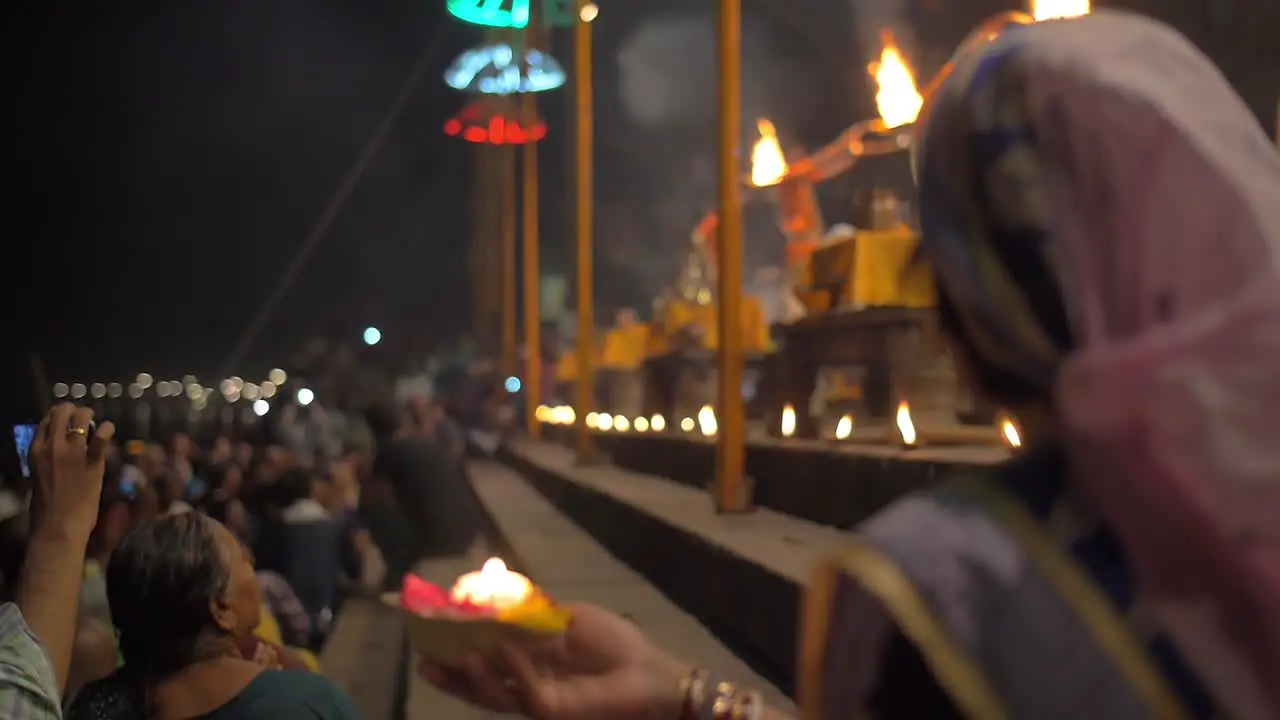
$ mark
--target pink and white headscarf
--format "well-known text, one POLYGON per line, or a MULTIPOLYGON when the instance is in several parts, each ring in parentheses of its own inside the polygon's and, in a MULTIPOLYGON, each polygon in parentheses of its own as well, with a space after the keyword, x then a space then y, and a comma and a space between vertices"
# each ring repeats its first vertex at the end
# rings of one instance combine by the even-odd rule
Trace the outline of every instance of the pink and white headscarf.
POLYGON ((1280 717, 1280 263, 1280 154, 1220 73, 1189 41, 1159 23, 1127 13, 1100 11, 1088 17, 1019 28, 960 62, 922 126, 918 167, 925 252, 981 360, 1043 387, 1056 397, 1074 467, 1071 478, 1123 539, 1142 589, 1165 627, 1228 709, 1243 716, 1280 717), (1208 663, 1253 676, 1236 683, 1204 668, 1208 663), (1070 341, 1043 320, 1064 312, 1070 341), (1044 312, 1044 291, 1061 300, 1060 310, 1044 312), (1029 284, 1027 267, 1047 268, 1042 282, 1029 284), (1245 696, 1239 710, 1223 696, 1245 696))

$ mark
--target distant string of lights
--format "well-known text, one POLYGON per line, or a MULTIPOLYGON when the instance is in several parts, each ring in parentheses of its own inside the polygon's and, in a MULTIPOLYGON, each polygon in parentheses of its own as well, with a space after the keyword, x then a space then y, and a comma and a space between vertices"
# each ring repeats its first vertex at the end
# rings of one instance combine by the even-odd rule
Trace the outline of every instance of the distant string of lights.
MULTIPOLYGON (((271 401, 279 396, 281 389, 288 381, 288 375, 284 369, 276 368, 269 371, 266 379, 258 383, 248 382, 238 376, 227 377, 219 382, 216 387, 204 386, 195 375, 186 375, 180 380, 158 381, 148 372, 139 373, 131 383, 112 382, 108 383, 58 382, 51 387, 54 399, 76 401, 130 398, 137 401, 149 395, 164 399, 184 398, 190 402, 193 409, 202 410, 212 398, 219 397, 229 405, 243 401, 251 403, 254 413, 261 417, 271 410, 271 401)), ((363 330, 362 339, 366 346, 375 346, 383 340, 383 333, 378 327, 370 326, 363 330)), ((314 391, 306 387, 300 387, 293 397, 300 406, 309 406, 315 399, 314 391)))
MULTIPOLYGON (((130 398, 137 401, 148 396, 165 399, 172 398, 186 398, 194 409, 202 409, 212 397, 221 397, 227 404, 245 401, 254 403, 255 412, 262 408, 258 415, 265 415, 272 399, 277 397, 288 380, 288 375, 284 370, 277 368, 271 370, 261 382, 248 382, 237 376, 222 379, 215 387, 205 386, 194 375, 186 375, 180 380, 157 380, 149 373, 140 373, 130 383, 114 382, 106 383, 60 382, 53 384, 52 393, 55 399, 77 401, 130 398)), ((303 387, 298 393, 299 404, 307 405, 314 399, 314 393, 303 387), (309 394, 304 402, 304 391, 309 394)))

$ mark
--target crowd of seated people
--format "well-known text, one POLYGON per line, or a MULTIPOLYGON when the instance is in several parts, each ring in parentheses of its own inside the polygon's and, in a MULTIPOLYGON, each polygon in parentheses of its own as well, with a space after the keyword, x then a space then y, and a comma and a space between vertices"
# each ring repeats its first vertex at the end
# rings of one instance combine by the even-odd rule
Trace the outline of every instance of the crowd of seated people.
MULTIPOLYGON (((414 396, 372 406, 363 416, 329 411, 327 428, 344 427, 342 433, 294 427, 295 433, 175 429, 158 441, 117 438, 111 422, 93 423, 93 410, 60 404, 48 414, 31 451, 31 478, 0 484, 0 638, 0 717, 130 720, 137 718, 249 718, 267 715, 345 720, 356 715, 339 689, 323 677, 317 658, 345 598, 398 588, 401 577, 423 559, 464 555, 475 545, 482 523, 465 474, 466 432, 434 401, 414 396), (78 518, 71 523, 41 498, 57 491, 78 518)), ((298 412, 294 423, 311 423, 316 413, 298 412)))

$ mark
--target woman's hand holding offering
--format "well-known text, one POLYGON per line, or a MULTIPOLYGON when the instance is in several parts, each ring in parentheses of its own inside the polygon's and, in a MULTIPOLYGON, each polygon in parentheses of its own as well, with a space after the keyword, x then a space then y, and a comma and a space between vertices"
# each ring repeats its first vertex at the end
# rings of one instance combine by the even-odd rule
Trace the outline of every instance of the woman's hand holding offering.
POLYGON ((509 646, 498 659, 469 658, 462 669, 449 669, 426 663, 419 666, 419 675, 439 688, 473 704, 501 713, 521 713, 538 720, 669 720, 680 716, 684 700, 680 688, 681 680, 689 674, 690 668, 653 645, 632 622, 593 605, 569 606, 573 618, 567 632, 539 648, 509 646))

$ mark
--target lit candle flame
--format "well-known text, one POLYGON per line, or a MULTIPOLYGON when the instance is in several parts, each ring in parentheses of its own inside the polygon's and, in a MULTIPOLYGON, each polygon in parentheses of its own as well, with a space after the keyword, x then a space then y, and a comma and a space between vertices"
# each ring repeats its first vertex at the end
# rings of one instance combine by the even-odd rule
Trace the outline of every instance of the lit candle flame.
POLYGON ((645 417, 641 416, 634 419, 633 426, 637 432, 642 433, 647 432, 649 428, 649 422, 645 417))
POLYGON ((576 421, 576 413, 572 407, 568 406, 560 406, 554 409, 554 416, 558 424, 563 425, 573 425, 576 421))
POLYGON ((608 432, 614 428, 614 419, 612 415, 607 413, 600 413, 597 418, 597 426, 600 431, 608 432))
POLYGON ((586 415, 585 422, 588 428, 597 429, 600 427, 599 414, 595 412, 591 412, 586 415))
POLYGON ((554 423, 553 409, 545 405, 539 405, 535 410, 535 419, 541 423, 554 423))
POLYGON ((788 402, 784 407, 782 411, 780 429, 782 436, 788 438, 793 437, 796 431, 796 426, 797 422, 794 407, 788 402))
POLYGON ((660 414, 654 414, 650 420, 650 427, 656 432, 663 432, 666 428, 665 418, 660 414))
POLYGON ((877 82, 876 101, 878 112, 886 129, 895 128, 915 122, 923 105, 923 99, 918 90, 911 70, 896 43, 891 31, 885 29, 882 33, 882 49, 879 61, 871 64, 868 69, 877 82))
POLYGON ((624 416, 619 415, 614 418, 613 423, 614 429, 620 432, 626 432, 630 430, 630 421, 624 416))
POLYGON ((898 407, 896 415, 896 424, 900 434, 903 444, 909 446, 914 446, 917 441, 917 434, 912 420, 908 403, 905 401, 901 401, 898 407))
POLYGON ((1030 0, 1030 13, 1037 22, 1056 19, 1065 19, 1079 17, 1089 14, 1091 10, 1091 0, 1030 0))
POLYGON ((510 571, 500 558, 491 558, 484 563, 481 570, 468 573, 458 578, 450 593, 451 600, 456 603, 468 603, 479 606, 491 607, 500 610, 506 610, 521 606, 533 593, 533 586, 530 580, 521 574, 510 571))
POLYGON ((696 426, 695 419, 688 417, 686 417, 681 420, 680 425, 681 430, 685 432, 692 432, 696 426))
POLYGON ((710 438, 718 433, 718 424, 714 410, 710 405, 704 405, 700 410, 697 418, 699 427, 703 435, 710 438))
POLYGON ((755 142, 752 152, 751 183, 756 187, 767 187, 779 184, 786 178, 789 168, 773 125, 769 120, 761 119, 756 122, 761 137, 755 142))
POLYGON ((1020 448, 1022 443, 1019 431, 1016 425, 1012 420, 1005 418, 1001 424, 1001 432, 1005 442, 1010 448, 1020 448))
POLYGON ((835 436, 837 440, 847 440, 851 435, 853 427, 853 419, 851 415, 845 414, 838 422, 835 431, 835 436))

